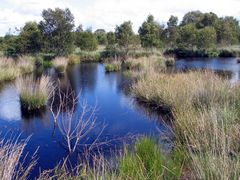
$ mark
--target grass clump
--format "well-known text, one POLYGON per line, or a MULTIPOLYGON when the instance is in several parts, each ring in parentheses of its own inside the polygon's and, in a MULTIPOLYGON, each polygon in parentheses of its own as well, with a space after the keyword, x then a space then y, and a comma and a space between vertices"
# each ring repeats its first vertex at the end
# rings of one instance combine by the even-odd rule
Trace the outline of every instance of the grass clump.
POLYGON ((175 179, 179 179, 181 175, 184 158, 184 155, 181 151, 175 152, 168 157, 167 155, 162 153, 158 145, 152 140, 148 138, 142 138, 135 144, 133 154, 126 151, 124 155, 120 161, 119 170, 120 177, 123 179, 175 179))
POLYGON ((68 63, 68 59, 64 57, 57 57, 52 61, 53 65, 59 73, 64 73, 66 70, 68 63))
POLYGON ((113 61, 110 63, 105 63, 105 71, 108 72, 120 71, 121 69, 121 61, 113 61))
POLYGON ((31 76, 23 78, 23 77, 17 79, 15 83, 16 88, 19 94, 20 99, 20 103, 23 110, 31 111, 36 110, 40 110, 38 109, 44 108, 47 103, 48 99, 49 99, 54 88, 53 84, 50 79, 50 78, 46 76, 42 76, 42 77, 36 80, 31 76))
POLYGON ((80 56, 73 54, 71 55, 69 55, 68 58, 68 64, 71 65, 78 64, 82 61, 80 61, 80 56))

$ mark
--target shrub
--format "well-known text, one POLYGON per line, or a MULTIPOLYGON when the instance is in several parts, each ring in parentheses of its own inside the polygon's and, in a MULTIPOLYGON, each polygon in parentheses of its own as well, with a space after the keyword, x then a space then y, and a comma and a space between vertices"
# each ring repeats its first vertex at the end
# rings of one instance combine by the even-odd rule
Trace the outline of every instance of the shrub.
POLYGON ((36 80, 31 76, 23 78, 23 77, 17 79, 15 83, 15 86, 19 94, 20 102, 22 109, 28 111, 32 111, 40 109, 45 107, 46 104, 51 95, 51 94, 54 89, 53 83, 51 82, 49 77, 45 76, 43 76, 39 79, 36 80))

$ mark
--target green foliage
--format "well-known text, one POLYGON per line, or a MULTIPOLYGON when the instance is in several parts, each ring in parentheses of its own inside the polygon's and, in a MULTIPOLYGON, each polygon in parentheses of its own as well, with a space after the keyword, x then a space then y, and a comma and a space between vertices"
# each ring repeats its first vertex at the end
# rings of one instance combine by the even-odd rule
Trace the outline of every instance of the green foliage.
POLYGON ((197 41, 197 47, 200 49, 207 49, 216 47, 217 39, 217 35, 215 30, 214 27, 207 27, 203 28, 199 30, 198 30, 196 39, 197 41))
POLYGON ((142 25, 139 29, 139 34, 141 41, 142 47, 147 48, 158 48, 162 47, 161 35, 162 31, 163 31, 161 26, 155 21, 153 16, 151 15, 149 15, 147 19, 142 25))
POLYGON ((124 51, 126 56, 128 55, 129 49, 130 47, 133 43, 134 33, 132 27, 132 23, 130 21, 126 21, 128 22, 125 22, 119 26, 116 27, 115 32, 116 41, 121 50, 123 50, 124 51))
POLYGON ((76 32, 75 39, 75 44, 78 48, 79 46, 81 50, 88 51, 93 51, 97 50, 98 44, 97 38, 96 37, 93 33, 86 31, 82 32, 76 32))
POLYGON ((196 42, 197 34, 197 30, 194 24, 188 24, 186 25, 181 27, 179 32, 180 34, 178 41, 178 46, 181 47, 192 49, 196 46, 197 40, 196 42))
POLYGON ((203 16, 203 13, 199 11, 191 11, 185 14, 181 23, 182 26, 184 26, 188 24, 194 24, 194 25, 201 21, 203 16))
POLYGON ((71 52, 73 48, 73 36, 72 32, 74 25, 74 18, 70 10, 68 9, 63 10, 63 9, 56 8, 55 10, 51 9, 43 10, 42 15, 43 20, 41 21, 39 25, 44 37, 45 45, 45 50, 52 52, 58 55, 65 55, 71 53, 71 52))
POLYGON ((139 180, 144 179, 148 180, 163 179, 180 179, 185 154, 179 151, 174 151, 168 159, 166 159, 165 155, 161 152, 160 148, 154 142, 154 141, 148 138, 142 138, 136 142, 133 153, 125 152, 125 153, 121 161, 120 160, 119 171, 120 176, 124 179, 137 179, 139 180))
POLYGON ((42 35, 40 31, 37 23, 35 22, 27 22, 23 28, 22 29, 19 35, 19 41, 18 41, 20 48, 20 53, 23 54, 33 54, 41 51, 42 45, 42 35))
POLYGON ((102 45, 106 45, 107 43, 107 38, 106 31, 103 29, 97 29, 94 33, 97 38, 98 44, 102 45))

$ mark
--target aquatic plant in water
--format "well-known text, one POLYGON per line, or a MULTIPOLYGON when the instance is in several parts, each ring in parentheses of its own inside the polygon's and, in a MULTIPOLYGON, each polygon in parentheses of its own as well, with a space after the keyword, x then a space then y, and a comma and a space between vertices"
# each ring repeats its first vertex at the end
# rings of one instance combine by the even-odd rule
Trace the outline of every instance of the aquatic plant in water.
POLYGON ((54 89, 54 86, 52 82, 48 76, 43 76, 40 78, 35 80, 33 76, 29 76, 27 77, 22 77, 17 79, 15 83, 15 86, 19 94, 20 101, 22 109, 25 110, 29 111, 36 110, 43 108, 44 108, 54 89))

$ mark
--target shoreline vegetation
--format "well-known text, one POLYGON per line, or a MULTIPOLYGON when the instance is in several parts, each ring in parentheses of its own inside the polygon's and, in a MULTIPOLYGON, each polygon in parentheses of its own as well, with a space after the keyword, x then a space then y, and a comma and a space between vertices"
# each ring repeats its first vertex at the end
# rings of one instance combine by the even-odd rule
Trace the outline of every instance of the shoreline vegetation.
MULTIPOLYGON (((48 100, 55 89, 50 77, 44 76, 36 80, 31 76, 22 75, 33 72, 37 67, 54 68, 60 73, 65 73, 67 66, 85 62, 104 62, 106 72, 120 71, 133 80, 131 91, 135 98, 143 102, 151 104, 166 110, 172 114, 169 118, 173 125, 172 130, 175 134, 174 148, 167 154, 161 151, 160 145, 151 138, 144 137, 140 138, 131 147, 125 146, 122 154, 116 157, 116 168, 111 168, 108 161, 100 154, 95 157, 97 159, 92 165, 89 158, 87 162, 80 162, 76 170, 67 168, 64 164, 41 174, 39 179, 55 178, 90 179, 206 179, 239 179, 240 175, 240 132, 239 116, 240 100, 240 88, 239 84, 232 85, 226 80, 209 71, 167 72, 167 68, 174 65, 176 58, 189 57, 240 57, 240 29, 238 20, 233 17, 219 17, 213 13, 203 13, 199 11, 193 11, 186 14, 180 23, 176 16, 171 16, 166 27, 156 21, 152 15, 148 16, 139 29, 138 34, 134 33, 131 22, 127 21, 117 26, 114 32, 107 32, 101 28, 93 32, 89 30, 83 30, 81 24, 74 30, 74 18, 69 9, 55 9, 43 10, 42 19, 39 23, 33 22, 27 22, 18 35, 10 34, 0 38, 0 54, 4 55, 0 59, 0 83, 15 80, 15 86, 18 91, 22 109, 27 112, 36 111, 42 108, 49 108, 48 100), (54 25, 54 29, 48 29, 54 25)), ((0 159, 1 168, 0 179, 6 179, 18 177, 26 178, 35 164, 35 160, 27 166, 24 174, 18 167, 19 159, 27 142, 7 141, 1 140, 0 149, 2 155, 0 159)), ((65 131, 67 143, 72 154, 71 140, 75 140, 76 148, 82 132, 89 132, 80 128, 94 127, 89 118, 88 124, 82 119, 81 124, 74 127, 74 138, 71 137, 72 133, 65 131)), ((71 122, 69 118, 69 123, 71 128, 71 122)))

